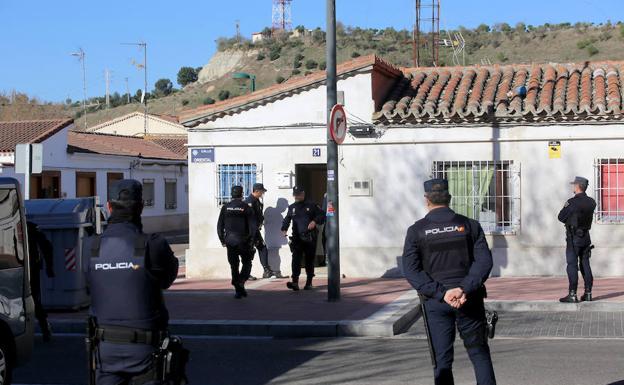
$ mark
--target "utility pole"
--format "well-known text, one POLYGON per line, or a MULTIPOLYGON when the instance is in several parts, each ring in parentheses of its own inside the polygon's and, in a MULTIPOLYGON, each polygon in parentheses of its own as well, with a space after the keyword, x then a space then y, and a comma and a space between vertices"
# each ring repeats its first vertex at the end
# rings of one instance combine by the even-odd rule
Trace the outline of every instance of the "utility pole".
POLYGON ((87 128, 87 109, 86 104, 87 96, 86 75, 85 56, 85 52, 81 47, 78 52, 71 53, 71 55, 77 57, 81 63, 82 67, 83 81, 83 104, 84 126, 85 132, 87 128))
POLYGON ((128 77, 125 77, 126 92, 127 100, 127 104, 130 104, 130 95, 128 81, 128 77))
POLYGON ((327 216, 328 236, 328 302, 335 302, 340 300, 340 253, 339 230, 339 202, 338 179, 338 144, 331 138, 330 129, 331 110, 337 103, 337 76, 336 53, 336 0, 327 0, 327 25, 326 32, 327 50, 326 54, 327 72, 326 86, 327 92, 327 200, 327 207, 333 206, 334 210, 333 215, 327 216))
POLYGON ((236 20, 236 33, 237 43, 240 44, 241 42, 240 24, 240 20, 236 20))
POLYGON ((110 82, 110 71, 107 69, 104 70, 105 75, 105 79, 106 87, 105 94, 106 108, 110 108, 110 86, 109 88, 110 82))
POLYGON ((142 95, 143 102, 144 106, 144 135, 147 135, 148 129, 148 116, 147 95, 146 97, 148 80, 147 75, 147 42, 141 42, 139 43, 122 43, 122 45, 132 45, 137 46, 143 49, 144 55, 144 60, 143 64, 136 65, 139 69, 144 69, 144 89, 142 95))

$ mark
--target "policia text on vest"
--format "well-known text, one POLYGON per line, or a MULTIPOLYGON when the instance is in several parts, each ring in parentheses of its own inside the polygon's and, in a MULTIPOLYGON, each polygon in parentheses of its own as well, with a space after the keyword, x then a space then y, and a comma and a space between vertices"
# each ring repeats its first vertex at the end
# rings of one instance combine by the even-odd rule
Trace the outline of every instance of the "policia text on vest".
MULTIPOLYGON (((492 385, 496 383, 488 342, 488 322, 484 306, 485 289, 484 284, 489 275, 493 265, 492 256, 482 229, 479 223, 466 217, 455 213, 449 207, 451 197, 448 191, 448 181, 441 179, 435 179, 425 182, 425 195, 429 213, 408 229, 405 241, 403 259, 405 276, 408 281, 418 292, 420 296, 434 370, 435 384, 451 385, 454 383, 452 370, 455 330, 458 329, 475 370, 476 382, 481 385, 492 385)), ((495 316, 491 315, 491 322, 495 323, 495 316)))
POLYGON ((141 215, 143 204, 141 184, 134 180, 120 180, 110 187, 112 199, 107 204, 111 213, 107 228, 102 234, 86 238, 84 251, 91 257, 86 272, 92 301, 88 329, 87 343, 90 384, 105 385, 157 385, 182 384, 186 382, 184 372, 189 353, 182 346, 180 339, 169 335, 168 330, 169 315, 164 300, 162 290, 169 288, 176 278, 178 271, 178 261, 166 240, 157 234, 149 235, 142 232, 141 215))

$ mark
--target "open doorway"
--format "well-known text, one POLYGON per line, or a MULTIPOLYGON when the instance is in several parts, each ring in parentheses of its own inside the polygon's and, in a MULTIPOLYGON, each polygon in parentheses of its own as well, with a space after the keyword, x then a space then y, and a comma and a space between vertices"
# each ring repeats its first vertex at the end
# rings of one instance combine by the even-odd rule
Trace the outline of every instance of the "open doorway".
MULTIPOLYGON (((327 168, 326 164, 297 164, 295 167, 295 173, 296 185, 302 187, 306 192, 306 199, 321 206, 323 205, 324 194, 326 193, 327 181, 327 168)), ((323 234, 324 226, 319 226, 319 234, 316 252, 316 266, 324 266, 325 256, 324 239, 323 234)))
POLYGON ((295 168, 296 185, 304 188, 308 200, 322 206, 323 202, 323 198, 326 191, 327 183, 327 168, 326 164, 297 164, 295 168))

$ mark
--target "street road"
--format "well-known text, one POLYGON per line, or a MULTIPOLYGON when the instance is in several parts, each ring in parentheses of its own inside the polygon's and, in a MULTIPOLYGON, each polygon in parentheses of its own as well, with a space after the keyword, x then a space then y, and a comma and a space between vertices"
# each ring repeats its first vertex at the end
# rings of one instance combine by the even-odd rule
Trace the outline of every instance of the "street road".
MULTIPOLYGON (((283 340, 259 338, 212 338, 202 337, 188 338, 186 342, 193 354, 189 372, 191 384, 210 385, 317 384, 431 384, 432 380, 426 341, 416 336, 404 335, 392 338, 289 339, 283 340)), ((495 367, 499 384, 564 385, 600 385, 613 384, 624 385, 624 339, 605 338, 601 339, 556 339, 542 338, 506 339, 495 339, 492 344, 495 367)), ((63 384, 76 385, 85 383, 85 372, 83 340, 80 336, 57 336, 51 344, 44 344, 38 339, 34 358, 29 365, 18 370, 15 380, 16 384, 63 384)), ((475 385, 472 370, 462 345, 458 342, 455 367, 456 384, 475 385)))

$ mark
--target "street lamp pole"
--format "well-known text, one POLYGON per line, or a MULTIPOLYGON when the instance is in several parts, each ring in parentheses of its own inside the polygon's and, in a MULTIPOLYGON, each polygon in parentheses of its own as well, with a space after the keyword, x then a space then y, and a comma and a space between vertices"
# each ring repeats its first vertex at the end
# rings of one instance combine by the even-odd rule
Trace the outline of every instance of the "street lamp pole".
POLYGON ((337 76, 336 53, 336 0, 327 0, 327 19, 326 38, 327 50, 326 54, 327 72, 326 88, 327 92, 327 209, 327 218, 326 225, 328 229, 327 233, 328 251, 328 301, 335 302, 340 300, 340 281, 341 277, 340 268, 339 216, 338 162, 338 148, 330 133, 331 111, 337 103, 337 76))

